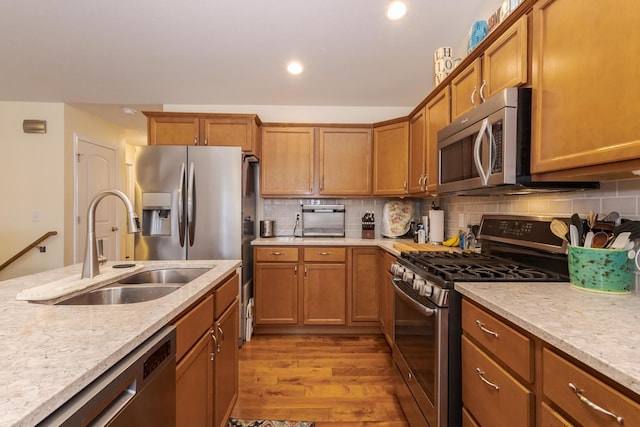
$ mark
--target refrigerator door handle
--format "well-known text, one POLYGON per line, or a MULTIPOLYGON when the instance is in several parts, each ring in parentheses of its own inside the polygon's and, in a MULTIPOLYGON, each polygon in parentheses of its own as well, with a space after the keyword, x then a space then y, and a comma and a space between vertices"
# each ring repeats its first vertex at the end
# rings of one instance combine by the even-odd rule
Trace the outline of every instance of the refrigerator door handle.
POLYGON ((195 237, 196 209, 195 175, 195 166, 193 162, 189 165, 189 171, 187 201, 187 216, 189 239, 189 245, 193 246, 195 237))
POLYGON ((180 171, 180 177, 179 182, 177 207, 178 225, 178 230, 180 246, 184 248, 185 240, 184 211, 184 200, 185 180, 185 176, 186 172, 184 163, 182 163, 180 171))

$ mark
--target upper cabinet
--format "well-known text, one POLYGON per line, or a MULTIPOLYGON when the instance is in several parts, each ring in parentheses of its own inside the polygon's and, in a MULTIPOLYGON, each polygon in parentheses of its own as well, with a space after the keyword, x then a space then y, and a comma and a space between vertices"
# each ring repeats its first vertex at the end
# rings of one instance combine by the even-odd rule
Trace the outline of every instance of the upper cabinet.
POLYGON ((426 126, 426 119, 425 106, 409 118, 409 144, 408 175, 408 194, 420 194, 425 192, 426 188, 424 182, 427 176, 427 149, 426 126))
POLYGON ((426 126, 425 130, 426 140, 426 174, 423 183, 426 192, 433 193, 437 191, 439 171, 439 160, 437 142, 437 132, 451 122, 450 97, 450 89, 448 86, 444 88, 425 105, 425 122, 426 126))
POLYGON ((346 128, 328 127, 303 127, 299 128, 263 126, 261 169, 261 197, 285 197, 289 196, 328 197, 370 196, 372 189, 372 131, 370 127, 352 127, 346 128))
POLYGON ((534 93, 532 109, 532 172, 541 179, 613 178, 623 176, 631 177, 630 172, 640 169, 640 105, 638 98, 640 91, 638 43, 640 39, 640 3, 636 0, 623 0, 615 3, 615 7, 597 2, 588 8, 579 0, 549 0, 536 3, 533 10, 532 77, 534 93))
POLYGON ((256 115, 248 114, 206 114, 159 112, 144 112, 148 119, 148 145, 192 145, 215 146, 239 146, 246 154, 253 154, 259 157, 260 120, 256 115))
POLYGON ((451 114, 454 119, 467 112, 502 89, 509 87, 516 87, 528 83, 528 15, 523 15, 503 33, 474 61, 452 79, 451 84, 451 114))
POLYGON ((400 196, 408 194, 408 166, 409 126, 408 120, 386 125, 374 128, 373 189, 373 195, 396 196, 400 196))

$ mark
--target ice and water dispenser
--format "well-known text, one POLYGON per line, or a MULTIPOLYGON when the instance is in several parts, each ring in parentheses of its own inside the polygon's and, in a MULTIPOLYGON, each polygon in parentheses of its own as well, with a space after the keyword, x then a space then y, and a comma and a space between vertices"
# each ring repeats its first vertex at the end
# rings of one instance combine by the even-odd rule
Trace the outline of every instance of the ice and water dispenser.
POLYGON ((142 193, 142 234, 145 236, 162 236, 171 235, 171 227, 172 207, 171 193, 148 193, 142 193))

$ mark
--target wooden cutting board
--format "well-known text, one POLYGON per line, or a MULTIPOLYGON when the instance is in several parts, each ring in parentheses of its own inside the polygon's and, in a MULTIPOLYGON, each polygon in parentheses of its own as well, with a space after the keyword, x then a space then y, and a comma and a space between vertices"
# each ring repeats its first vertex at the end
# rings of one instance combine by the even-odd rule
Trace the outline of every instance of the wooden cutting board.
POLYGON ((459 252, 460 250, 459 248, 443 246, 443 245, 424 244, 412 243, 393 243, 394 248, 403 251, 438 251, 455 252, 459 252))

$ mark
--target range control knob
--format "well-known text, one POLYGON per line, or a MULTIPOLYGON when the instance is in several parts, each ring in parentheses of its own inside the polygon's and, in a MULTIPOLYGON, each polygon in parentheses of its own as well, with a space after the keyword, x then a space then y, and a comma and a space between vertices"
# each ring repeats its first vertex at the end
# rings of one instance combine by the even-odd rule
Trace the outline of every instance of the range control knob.
POLYGON ((398 277, 403 275, 402 274, 404 271, 404 267, 401 265, 397 263, 392 263, 391 266, 391 272, 394 276, 398 277))
POLYGON ((410 271, 404 271, 403 276, 402 274, 403 280, 404 282, 410 283, 412 282, 414 277, 414 273, 410 271))
POLYGON ((434 288, 434 284, 431 282, 427 281, 424 285, 420 290, 420 295, 428 297, 432 297, 433 296, 434 288))
POLYGON ((424 279, 420 278, 415 278, 413 282, 413 289, 419 292, 420 292, 420 289, 426 285, 426 281, 424 279))

